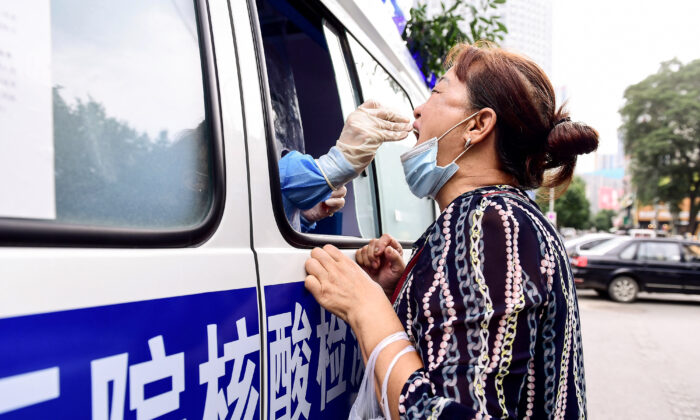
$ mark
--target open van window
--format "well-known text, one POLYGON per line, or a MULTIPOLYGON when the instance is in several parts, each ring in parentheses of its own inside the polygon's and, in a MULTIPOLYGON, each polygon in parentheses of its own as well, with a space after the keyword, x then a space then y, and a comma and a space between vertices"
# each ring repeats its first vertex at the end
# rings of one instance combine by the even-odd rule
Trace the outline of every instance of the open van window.
MULTIPOLYGON (((337 33, 319 11, 321 7, 314 7, 306 2, 278 0, 260 0, 256 2, 267 71, 276 159, 280 160, 290 153, 296 152, 309 155, 315 159, 327 153, 336 142, 343 127, 347 104, 359 105, 353 91, 341 90, 337 79, 338 74, 347 74, 347 69, 333 68, 345 64, 335 62, 331 56, 334 51, 342 54, 337 33)), ((282 199, 286 217, 296 230, 313 234, 325 234, 362 237, 373 237, 378 233, 376 211, 373 205, 373 187, 370 183, 370 169, 360 174, 360 182, 348 182, 345 206, 333 215, 312 223, 305 221, 302 214, 283 195, 282 199)))
MULTIPOLYGON (((420 199, 413 195, 405 182, 403 169, 399 156, 414 146, 416 142, 416 135, 410 134, 407 139, 397 142, 386 143, 378 150, 375 161, 382 233, 388 233, 402 241, 416 241, 435 218, 435 206, 433 200, 428 198, 420 199)), ((374 99, 408 116, 412 115, 413 105, 404 89, 393 78, 353 37, 349 35, 348 40, 361 88, 363 100, 374 99)))

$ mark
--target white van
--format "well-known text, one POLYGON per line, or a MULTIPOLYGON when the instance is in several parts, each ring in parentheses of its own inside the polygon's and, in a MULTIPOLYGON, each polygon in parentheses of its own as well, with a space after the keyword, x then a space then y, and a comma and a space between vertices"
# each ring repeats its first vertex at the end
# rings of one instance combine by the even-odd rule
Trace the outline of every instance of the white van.
POLYGON ((409 246, 436 217, 433 202, 412 197, 405 183, 398 155, 414 144, 416 139, 384 145, 370 168, 348 186, 347 206, 306 234, 293 230, 283 211, 277 162, 286 151, 297 150, 319 157, 335 143, 346 115, 370 96, 409 114, 428 94, 397 32, 388 37, 371 23, 380 1, 288 0, 25 0, 0 3, 0 419, 240 419, 345 419, 363 373, 363 364, 350 327, 321 308, 304 288, 304 264, 312 247, 332 242, 350 256, 370 238, 389 232, 409 246))

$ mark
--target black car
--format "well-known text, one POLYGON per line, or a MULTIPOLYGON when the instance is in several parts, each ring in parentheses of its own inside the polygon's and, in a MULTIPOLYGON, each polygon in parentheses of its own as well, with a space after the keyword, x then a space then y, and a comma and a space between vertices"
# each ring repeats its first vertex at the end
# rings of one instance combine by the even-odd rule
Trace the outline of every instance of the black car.
POLYGON ((696 294, 700 293, 700 242, 696 242, 674 239, 631 238, 600 255, 573 256, 571 260, 574 279, 577 287, 597 290, 602 295, 606 295, 617 302, 630 302, 635 301, 638 291, 696 294))

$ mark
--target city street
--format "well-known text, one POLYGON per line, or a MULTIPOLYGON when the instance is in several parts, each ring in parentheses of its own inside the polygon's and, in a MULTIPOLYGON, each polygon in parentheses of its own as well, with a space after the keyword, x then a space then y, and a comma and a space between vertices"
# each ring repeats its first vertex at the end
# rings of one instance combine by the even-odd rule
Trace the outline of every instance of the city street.
POLYGON ((700 346, 700 296, 641 293, 638 302, 630 304, 620 304, 597 296, 593 291, 579 291, 579 298, 584 350, 589 419, 700 419, 700 358, 697 353, 700 346))

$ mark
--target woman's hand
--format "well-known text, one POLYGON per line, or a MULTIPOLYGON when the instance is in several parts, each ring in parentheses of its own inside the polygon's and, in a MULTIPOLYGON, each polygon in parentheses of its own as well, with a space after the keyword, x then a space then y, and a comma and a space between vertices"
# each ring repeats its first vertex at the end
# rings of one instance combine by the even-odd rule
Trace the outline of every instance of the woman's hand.
POLYGON ((384 234, 380 238, 372 239, 369 244, 359 249, 356 253, 356 261, 370 276, 374 280, 381 286, 386 295, 390 297, 393 293, 397 283, 401 277, 405 269, 405 263, 403 259, 403 250, 399 242, 388 234, 384 234))
POLYGON ((319 304, 353 326, 357 324, 357 318, 364 313, 372 313, 372 308, 376 309, 386 305, 391 311, 391 307, 382 290, 359 266, 335 247, 331 245, 326 245, 322 248, 314 248, 311 253, 311 257, 306 262, 305 267, 308 274, 305 280, 305 286, 313 295, 319 304))

